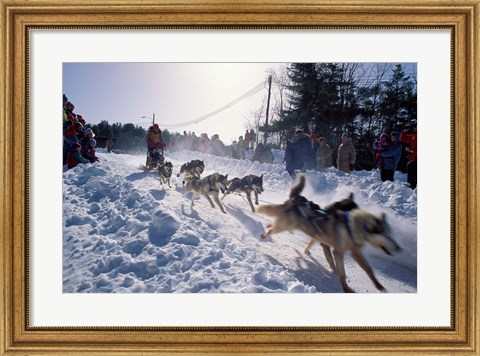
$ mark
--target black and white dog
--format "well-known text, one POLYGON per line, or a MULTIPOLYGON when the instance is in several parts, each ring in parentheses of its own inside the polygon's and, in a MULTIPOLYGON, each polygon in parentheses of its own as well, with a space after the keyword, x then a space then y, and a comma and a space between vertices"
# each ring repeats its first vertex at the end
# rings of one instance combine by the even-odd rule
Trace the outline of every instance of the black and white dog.
POLYGON ((162 160, 160 164, 159 165, 158 170, 160 183, 161 185, 166 184, 168 184, 169 188, 171 188, 170 180, 171 180, 173 169, 173 165, 171 162, 162 160))
POLYGON ((258 176, 251 174, 241 178, 235 178, 228 181, 228 186, 227 190, 223 196, 222 201, 228 194, 235 193, 242 194, 240 193, 245 193, 249 204, 251 208, 252 212, 256 212, 252 202, 251 195, 252 191, 255 195, 255 204, 258 205, 258 195, 263 192, 263 174, 260 176, 258 176))

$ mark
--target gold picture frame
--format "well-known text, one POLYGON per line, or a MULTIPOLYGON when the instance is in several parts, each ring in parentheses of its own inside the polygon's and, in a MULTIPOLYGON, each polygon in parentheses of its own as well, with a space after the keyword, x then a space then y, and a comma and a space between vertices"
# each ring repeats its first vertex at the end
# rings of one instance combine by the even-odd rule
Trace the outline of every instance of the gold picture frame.
POLYGON ((342 0, 269 0, 263 1, 233 0, 196 2, 192 0, 155 1, 111 0, 96 2, 92 0, 18 1, 0 0, 2 41, 1 70, 0 170, 1 174, 0 196, 3 207, 0 216, 0 225, 2 230, 0 296, 0 351, 0 355, 35 354, 95 354, 116 355, 128 353, 145 355, 165 353, 201 354, 315 354, 319 353, 346 354, 394 353, 415 355, 420 353, 480 355, 479 269, 480 253, 478 238, 480 172, 478 163, 480 146, 479 133, 480 82, 479 77, 479 0, 467 1, 420 0, 400 2, 365 0, 354 1, 342 0), (452 318, 450 327, 389 328, 375 327, 348 328, 274 327, 207 327, 143 328, 121 327, 70 328, 60 327, 36 328, 29 325, 28 261, 29 211, 29 160, 28 41, 30 29, 151 28, 163 27, 176 28, 244 28, 273 29, 277 28, 396 29, 447 29, 451 31, 452 49, 452 133, 455 145, 452 151, 452 191, 454 196, 452 210, 452 318))

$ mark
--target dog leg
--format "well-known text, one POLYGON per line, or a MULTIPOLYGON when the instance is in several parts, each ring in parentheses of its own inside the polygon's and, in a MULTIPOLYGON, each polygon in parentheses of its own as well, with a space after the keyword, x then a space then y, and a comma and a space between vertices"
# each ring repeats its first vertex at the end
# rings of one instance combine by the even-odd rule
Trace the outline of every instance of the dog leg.
POLYGON ((265 232, 261 234, 261 239, 265 240, 266 239, 273 234, 273 228, 268 229, 266 232, 265 232))
POLYGON ((286 230, 273 223, 268 223, 266 226, 271 228, 261 235, 261 239, 265 239, 274 234, 280 233, 285 231, 289 231, 290 230, 286 230))
POLYGON ((332 256, 330 247, 329 246, 325 244, 321 244, 322 248, 323 248, 324 254, 328 263, 330 267, 334 273, 337 273, 335 264, 332 256))
POLYGON ((256 191, 254 191, 255 197, 255 205, 258 205, 259 204, 258 199, 258 192, 256 191))
POLYGON ((219 198, 218 194, 215 194, 214 197, 214 199, 217 204, 220 208, 221 211, 226 214, 226 212, 223 207, 223 206, 220 201, 219 198))
POLYGON ((315 244, 316 240, 312 238, 311 237, 307 245, 304 250, 305 255, 306 254, 310 254, 310 250, 313 245, 315 244))
POLYGON ((215 208, 215 204, 214 206, 213 202, 209 196, 208 193, 205 193, 204 195, 205 197, 209 202, 212 208, 215 208))
POLYGON ((354 293, 354 290, 350 288, 347 284, 346 280, 346 276, 344 264, 344 258, 343 254, 338 252, 334 250, 333 253, 334 255, 337 272, 337 276, 342 288, 345 293, 354 293))
POLYGON ((221 199, 222 203, 223 201, 228 194, 230 194, 229 191, 226 191, 222 197, 221 199))
POLYGON ((170 177, 167 182, 169 187, 170 189, 171 187, 170 177))
POLYGON ((368 275, 371 280, 374 284, 377 289, 383 292, 387 292, 384 286, 377 280, 374 274, 373 270, 365 258, 361 253, 360 251, 352 251, 352 256, 354 259, 360 266, 368 275))
POLYGON ((252 203, 251 196, 251 192, 249 191, 247 191, 246 194, 248 202, 251 208, 252 212, 255 212, 255 209, 252 203))
POLYGON ((195 207, 194 206, 194 200, 196 196, 196 194, 194 193, 192 194, 191 203, 191 208, 195 207))

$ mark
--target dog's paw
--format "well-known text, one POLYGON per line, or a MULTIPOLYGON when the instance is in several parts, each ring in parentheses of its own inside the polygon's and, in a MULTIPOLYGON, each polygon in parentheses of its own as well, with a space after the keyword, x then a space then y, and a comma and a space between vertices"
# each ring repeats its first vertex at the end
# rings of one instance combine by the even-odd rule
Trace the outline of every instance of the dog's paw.
POLYGON ((344 293, 356 293, 353 289, 348 286, 347 286, 343 288, 344 293))
POLYGON ((378 290, 382 293, 387 293, 387 291, 385 287, 379 283, 376 283, 375 285, 378 290))

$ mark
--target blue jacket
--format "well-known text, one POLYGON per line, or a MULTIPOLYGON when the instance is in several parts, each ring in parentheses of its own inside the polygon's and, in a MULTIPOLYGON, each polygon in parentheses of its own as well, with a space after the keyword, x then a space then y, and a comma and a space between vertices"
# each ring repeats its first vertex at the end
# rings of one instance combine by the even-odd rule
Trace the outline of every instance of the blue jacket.
POLYGON ((403 147, 400 141, 399 134, 397 133, 392 133, 397 139, 390 144, 389 144, 388 148, 381 152, 381 155, 384 159, 383 169, 393 170, 396 170, 398 163, 400 160, 403 147))
POLYGON ((297 134, 293 137, 292 141, 288 143, 285 156, 286 163, 286 167, 287 171, 298 169, 313 169, 315 162, 315 157, 312 142, 309 136, 303 133, 301 134, 297 134))
POLYGON ((286 170, 288 171, 292 171, 294 170, 293 163, 293 149, 292 142, 288 142, 286 148, 284 158, 284 160, 282 161, 286 162, 286 170))

